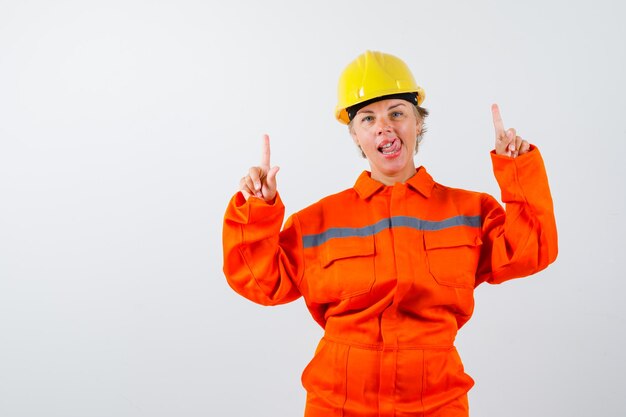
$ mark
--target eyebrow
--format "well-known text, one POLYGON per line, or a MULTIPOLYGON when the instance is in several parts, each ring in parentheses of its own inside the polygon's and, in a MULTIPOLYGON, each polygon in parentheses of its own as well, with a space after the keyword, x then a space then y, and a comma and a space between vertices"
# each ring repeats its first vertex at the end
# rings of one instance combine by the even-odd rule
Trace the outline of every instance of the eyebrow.
MULTIPOLYGON (((386 110, 388 111, 395 108, 399 106, 403 106, 405 104, 403 103, 398 103, 396 104, 391 106, 386 110)), ((357 114, 370 113, 375 113, 371 110, 359 110, 357 113, 357 114)))

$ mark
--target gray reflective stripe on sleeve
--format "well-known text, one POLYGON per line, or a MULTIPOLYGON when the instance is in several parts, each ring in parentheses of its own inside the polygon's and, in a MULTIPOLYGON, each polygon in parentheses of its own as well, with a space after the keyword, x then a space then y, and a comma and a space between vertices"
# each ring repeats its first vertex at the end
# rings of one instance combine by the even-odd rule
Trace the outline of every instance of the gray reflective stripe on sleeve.
POLYGON ((372 225, 356 228, 330 228, 320 234, 303 235, 303 244, 304 248, 309 248, 318 246, 333 238, 360 237, 372 236, 385 229, 400 227, 407 227, 423 231, 435 231, 457 226, 481 227, 481 216, 457 216, 439 221, 432 221, 406 216, 394 216, 394 217, 383 219, 372 225))

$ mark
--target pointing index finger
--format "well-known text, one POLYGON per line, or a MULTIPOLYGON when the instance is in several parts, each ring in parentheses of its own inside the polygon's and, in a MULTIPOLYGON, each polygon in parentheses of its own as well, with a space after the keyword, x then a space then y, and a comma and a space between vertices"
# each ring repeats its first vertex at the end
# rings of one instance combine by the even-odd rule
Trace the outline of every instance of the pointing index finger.
POLYGON ((492 104, 491 111, 492 109, 493 122, 495 130, 496 136, 497 138, 503 136, 501 135, 505 135, 505 131, 502 119, 500 113, 499 108, 497 104, 492 104))
POLYGON ((262 157, 261 162, 261 166, 265 168, 269 169, 270 165, 270 145, 269 136, 266 134, 264 134, 263 139, 262 157))

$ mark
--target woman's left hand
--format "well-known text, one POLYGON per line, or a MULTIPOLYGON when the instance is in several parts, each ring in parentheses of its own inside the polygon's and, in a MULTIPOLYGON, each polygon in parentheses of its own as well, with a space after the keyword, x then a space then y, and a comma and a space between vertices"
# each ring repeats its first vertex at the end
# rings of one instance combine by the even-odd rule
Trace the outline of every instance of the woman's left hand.
POLYGON ((495 146, 496 155, 505 155, 513 158, 526 153, 530 150, 530 143, 518 136, 514 128, 505 129, 502 120, 499 109, 497 104, 493 104, 491 108, 492 109, 493 121, 496 135, 495 146))

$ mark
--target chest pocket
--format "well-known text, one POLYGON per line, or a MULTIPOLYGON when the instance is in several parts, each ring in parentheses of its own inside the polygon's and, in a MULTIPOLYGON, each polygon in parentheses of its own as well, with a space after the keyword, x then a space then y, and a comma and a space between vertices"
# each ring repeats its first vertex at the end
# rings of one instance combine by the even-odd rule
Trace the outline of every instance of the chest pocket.
POLYGON ((325 242, 320 254, 321 268, 321 280, 317 283, 321 286, 318 290, 331 300, 345 299, 369 292, 375 281, 375 265, 374 261, 376 252, 374 235, 365 237, 337 238, 325 242))
POLYGON ((428 263, 428 267, 431 274, 440 285, 461 288, 474 288, 475 278, 482 242, 479 235, 479 229, 468 227, 454 227, 438 231, 424 232, 424 242, 428 263))

